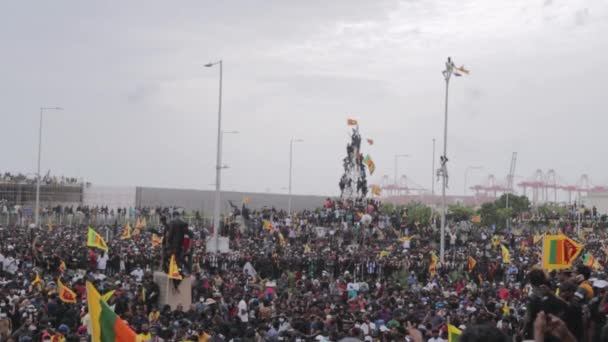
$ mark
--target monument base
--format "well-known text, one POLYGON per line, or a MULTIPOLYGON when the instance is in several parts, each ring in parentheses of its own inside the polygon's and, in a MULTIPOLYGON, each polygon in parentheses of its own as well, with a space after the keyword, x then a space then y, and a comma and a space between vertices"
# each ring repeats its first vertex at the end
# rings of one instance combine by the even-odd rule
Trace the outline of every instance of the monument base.
POLYGON ((206 241, 206 251, 210 253, 214 253, 218 252, 223 253, 228 253, 230 252, 229 243, 229 238, 227 237, 218 237, 218 241, 216 249, 216 244, 214 239, 213 237, 206 241))
POLYGON ((181 305, 186 312, 192 303, 192 281, 191 277, 184 277, 176 290, 173 283, 173 279, 169 279, 166 273, 158 271, 155 271, 153 275, 154 281, 159 287, 159 308, 161 308, 165 305, 169 305, 173 311, 176 309, 178 305, 181 305))

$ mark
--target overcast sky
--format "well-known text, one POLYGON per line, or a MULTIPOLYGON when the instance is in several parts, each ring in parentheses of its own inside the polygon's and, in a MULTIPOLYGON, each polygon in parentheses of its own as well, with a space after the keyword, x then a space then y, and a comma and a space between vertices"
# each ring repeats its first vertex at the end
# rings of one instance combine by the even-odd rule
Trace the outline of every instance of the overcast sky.
POLYGON ((392 178, 395 153, 408 153, 412 157, 400 160, 399 171, 427 189, 431 186, 432 138, 437 138, 437 161, 443 142, 444 82, 441 75, 447 55, 471 70, 470 76, 451 80, 448 149, 451 193, 462 193, 466 166, 481 165, 484 171, 470 171, 469 184, 480 182, 491 172, 501 179, 507 175, 512 151, 518 151, 517 181, 531 176, 536 169, 555 169, 564 182, 573 183, 583 173, 588 173, 595 184, 608 183, 605 136, 608 129, 607 98, 608 4, 605 0, 454 0, 210 1, 6 1, 0 2, 0 121, 1 171, 35 172, 39 106, 63 106, 65 111, 45 113, 42 169, 57 175, 82 177, 98 185, 135 185, 193 188, 213 188, 217 126, 218 68, 203 68, 208 61, 224 59, 224 93, 223 128, 242 132, 225 136, 223 159, 230 167, 222 173, 224 190, 284 192, 288 182, 289 141, 293 136, 305 140, 294 147, 294 194, 336 194, 347 140, 346 118, 358 118, 364 138, 374 138, 374 146, 363 145, 378 166, 371 180, 379 182, 385 173, 392 178))

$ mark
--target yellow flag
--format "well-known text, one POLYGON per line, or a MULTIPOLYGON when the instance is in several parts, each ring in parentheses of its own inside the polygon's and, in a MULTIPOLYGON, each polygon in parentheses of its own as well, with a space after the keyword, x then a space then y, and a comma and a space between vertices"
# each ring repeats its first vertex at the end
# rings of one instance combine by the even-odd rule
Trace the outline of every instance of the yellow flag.
POLYGON ((127 223, 120 237, 121 241, 122 240, 130 239, 131 237, 131 227, 129 223, 127 223))
POLYGON ((168 278, 172 279, 176 279, 180 280, 183 279, 183 278, 179 271, 178 264, 177 266, 175 255, 172 255, 170 261, 169 267, 168 278))
POLYGON ((40 286, 42 285, 42 281, 38 273, 39 272, 36 272, 35 279, 32 281, 31 286, 39 285, 40 286))
POLYGON ((509 315, 510 313, 510 309, 508 303, 509 302, 505 302, 502 308, 503 314, 505 315, 509 315))
POLYGON ((502 259, 503 263, 508 264, 512 263, 511 262, 509 250, 505 246, 501 244, 502 255, 502 259))
POLYGON ((87 247, 93 247, 97 248, 101 250, 108 251, 108 247, 105 241, 96 231, 91 228, 88 229, 87 240, 87 247))

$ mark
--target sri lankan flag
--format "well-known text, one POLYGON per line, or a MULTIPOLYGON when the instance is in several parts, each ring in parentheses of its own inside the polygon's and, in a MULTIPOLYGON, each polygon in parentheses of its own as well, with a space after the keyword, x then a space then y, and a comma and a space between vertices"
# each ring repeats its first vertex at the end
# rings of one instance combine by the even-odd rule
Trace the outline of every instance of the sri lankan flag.
POLYGON ((40 290, 42 289, 43 285, 43 283, 37 271, 34 280, 31 282, 30 287, 38 286, 40 290))
POLYGON ((471 256, 469 256, 468 259, 468 267, 469 273, 473 271, 476 265, 476 260, 471 256))
POLYGON ((462 333, 462 331, 453 325, 449 324, 448 325, 448 342, 458 342, 460 337, 462 333))
POLYGON ((546 235, 543 242, 543 251, 542 260, 543 268, 548 270, 571 268, 573 262, 582 251, 582 245, 562 234, 557 235, 546 235))
POLYGON ((61 278, 58 278, 58 289, 59 297, 63 302, 68 303, 76 303, 76 297, 77 299, 76 293, 66 286, 61 282, 61 278))
POLYGON ((358 125, 358 121, 354 119, 349 119, 348 118, 347 123, 349 126, 353 126, 358 125))
POLYGON ((94 230, 91 228, 88 229, 87 243, 87 247, 92 247, 97 248, 104 251, 108 251, 108 249, 107 245, 105 241, 100 234, 99 234, 94 230))
POLYGON ((127 342, 135 342, 144 340, 139 336, 128 326, 126 322, 119 317, 102 298, 98 291, 95 288, 91 282, 86 282, 88 308, 91 324, 91 342, 112 342, 116 341, 127 342))
POLYGON ((377 185, 372 185, 371 187, 371 191, 372 195, 377 196, 381 196, 381 188, 377 185))
POLYGON ((437 274, 436 269, 439 259, 434 252, 431 252, 431 261, 429 267, 429 272, 431 275, 435 275, 437 274))
POLYGON ((178 264, 177 266, 175 255, 172 255, 170 261, 169 267, 168 278, 172 279, 176 279, 180 280, 183 279, 183 278, 179 271, 178 264))
POLYGON ((510 254, 508 248, 504 245, 501 244, 502 260, 502 262, 506 264, 510 264, 511 263, 510 254))
POLYGON ((263 220, 263 225, 264 229, 268 230, 269 231, 273 229, 273 227, 271 221, 267 220, 263 220))
POLYGON ((153 234, 152 237, 152 246, 155 247, 156 247, 162 244, 162 238, 160 238, 157 234, 153 234))
POLYGON ((131 227, 128 221, 120 237, 121 241, 122 240, 130 239, 131 237, 131 227))
POLYGON ((595 263, 595 259, 591 253, 587 252, 584 257, 583 261, 584 265, 591 267, 595 263))

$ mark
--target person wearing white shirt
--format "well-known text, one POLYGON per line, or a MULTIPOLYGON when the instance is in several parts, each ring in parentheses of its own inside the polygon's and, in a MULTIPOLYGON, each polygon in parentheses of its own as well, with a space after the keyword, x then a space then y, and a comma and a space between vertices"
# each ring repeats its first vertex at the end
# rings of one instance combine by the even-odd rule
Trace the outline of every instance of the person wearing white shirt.
POLYGON ((107 252, 104 252, 103 255, 99 256, 97 259, 97 269, 105 273, 106 268, 107 266, 107 262, 109 259, 107 252))
POLYGON ((247 303, 242 297, 238 304, 238 316, 242 323, 247 323, 249 318, 248 307, 247 303))
POLYGON ((439 336, 439 331, 435 329, 431 331, 432 337, 427 340, 427 342, 448 342, 440 337, 439 336))
POLYGON ((141 267, 141 266, 138 265, 130 274, 135 277, 137 282, 141 282, 144 274, 144 272, 141 267))

